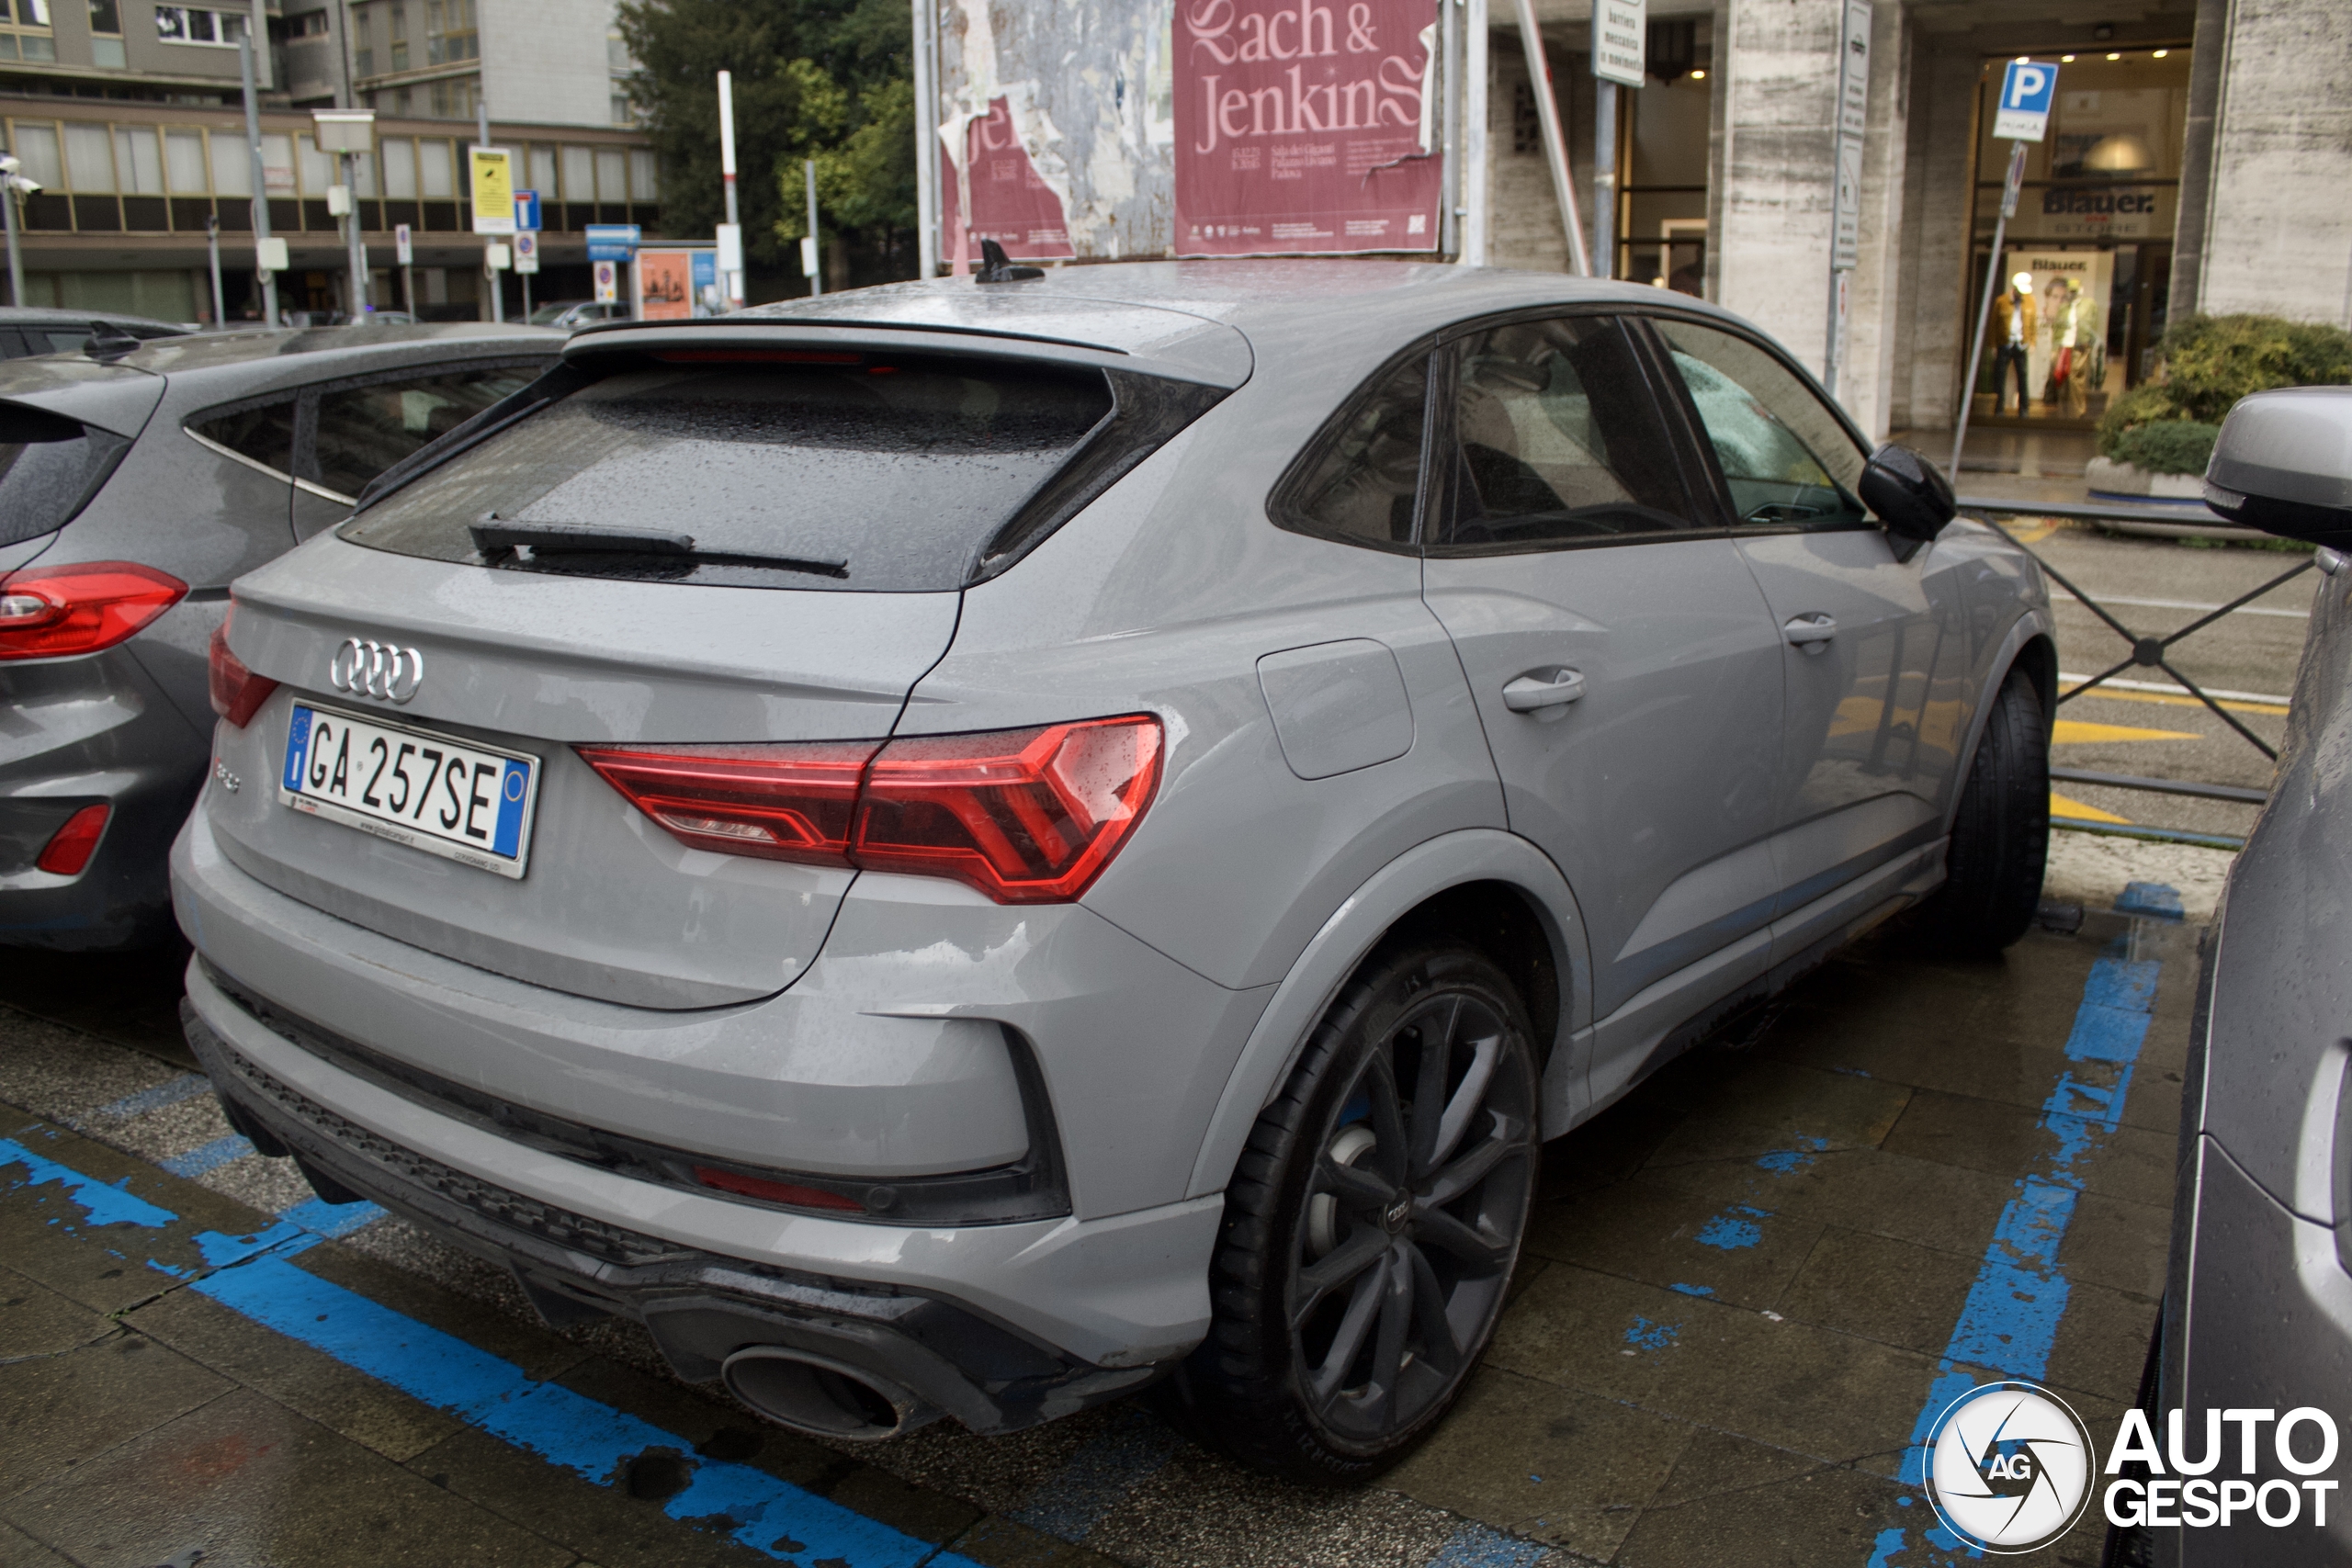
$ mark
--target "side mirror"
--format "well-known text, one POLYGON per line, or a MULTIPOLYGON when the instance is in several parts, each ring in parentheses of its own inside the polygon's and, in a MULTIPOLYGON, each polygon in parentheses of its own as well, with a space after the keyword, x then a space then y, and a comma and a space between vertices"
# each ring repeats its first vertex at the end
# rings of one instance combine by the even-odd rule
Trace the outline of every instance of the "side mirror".
POLYGON ((2267 391, 2244 397, 2229 412, 2208 465, 2203 493, 2209 508, 2229 520, 2273 534, 2343 549, 2352 545, 2352 387, 2315 387, 2267 391))
POLYGON ((1860 497, 1883 522, 1895 543, 1898 558, 1906 560, 1921 547, 1934 539, 1957 513, 1954 492, 1942 473, 1927 457, 1904 446, 1891 444, 1881 446, 1871 457, 1860 480, 1860 497))

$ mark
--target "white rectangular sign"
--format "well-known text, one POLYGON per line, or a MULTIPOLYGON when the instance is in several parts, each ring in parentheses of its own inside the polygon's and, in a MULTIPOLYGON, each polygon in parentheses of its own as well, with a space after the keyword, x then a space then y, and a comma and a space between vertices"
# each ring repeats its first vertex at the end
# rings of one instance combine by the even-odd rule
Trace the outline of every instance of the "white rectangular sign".
POLYGON ((1842 136, 1859 138, 1866 134, 1872 7, 1871 0, 1847 0, 1841 29, 1838 104, 1838 133, 1842 136))
POLYGON ((2015 60, 2006 67, 1992 135, 1997 139, 2039 142, 2044 141, 2059 73, 2057 64, 2028 60, 2015 60))
POLYGON ((538 231, 519 229, 513 241, 514 252, 514 270, 520 274, 536 274, 539 271, 538 231))
POLYGON ((1836 220, 1832 267, 1841 271, 1855 268, 1859 263, 1859 234, 1864 143, 1860 137, 1839 136, 1837 152, 1836 220))
POLYGON ((741 230, 740 225, 721 223, 716 226, 716 243, 718 268, 723 273, 739 273, 744 270, 742 258, 741 230))
POLYGON ((1592 72, 1596 77, 1638 90, 1644 84, 1645 66, 1646 28, 1646 0, 1594 0, 1592 15, 1592 72))
POLYGON ((404 266, 411 265, 413 261, 413 245, 411 226, 402 222, 394 226, 396 264, 404 266))

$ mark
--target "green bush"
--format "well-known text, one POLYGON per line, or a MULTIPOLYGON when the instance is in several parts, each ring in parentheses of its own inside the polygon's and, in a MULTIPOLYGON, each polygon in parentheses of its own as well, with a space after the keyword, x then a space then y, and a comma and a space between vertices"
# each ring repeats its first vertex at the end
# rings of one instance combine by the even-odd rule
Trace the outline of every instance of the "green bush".
POLYGON ((2237 400, 2251 392, 2292 386, 2352 384, 2352 333, 2335 327, 2250 314, 2194 316, 2169 328, 2159 344, 2165 378, 2135 388, 2111 404, 2098 426, 2098 446, 2102 456, 2165 472, 2201 472, 2204 457, 2187 468, 2165 468, 2132 454, 2141 451, 2182 462, 2199 442, 2209 455, 2212 434, 2237 400), (2137 433, 2169 424, 2183 425, 2179 432, 2133 437, 2137 433))
POLYGON ((2107 456, 2156 474, 2188 475, 2203 474, 2221 428, 2214 424, 2185 420, 2166 420, 2131 426, 2120 433, 2107 456))

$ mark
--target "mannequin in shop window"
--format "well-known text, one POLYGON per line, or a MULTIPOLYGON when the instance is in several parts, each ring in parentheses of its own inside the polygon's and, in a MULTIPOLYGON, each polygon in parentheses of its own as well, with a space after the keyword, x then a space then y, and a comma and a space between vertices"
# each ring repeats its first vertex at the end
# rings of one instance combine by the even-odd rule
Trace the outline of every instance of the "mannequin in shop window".
POLYGON ((2027 413, 2030 349, 2039 327, 2031 275, 2021 270, 2011 276, 2009 288, 1996 298, 1995 303, 1999 321, 1999 333, 1994 356, 1995 401, 1994 415, 1999 415, 2009 376, 2013 369, 2017 389, 2017 413, 2020 418, 2027 413))
POLYGON ((2093 345, 2097 338, 2098 310, 2096 304, 2084 296, 2078 285, 2064 277, 2052 280, 2047 291, 2048 306, 2045 315, 2051 334, 2052 360, 2045 400, 2054 407, 2062 401, 2069 417, 2086 417, 2088 392, 2097 369, 2093 345))

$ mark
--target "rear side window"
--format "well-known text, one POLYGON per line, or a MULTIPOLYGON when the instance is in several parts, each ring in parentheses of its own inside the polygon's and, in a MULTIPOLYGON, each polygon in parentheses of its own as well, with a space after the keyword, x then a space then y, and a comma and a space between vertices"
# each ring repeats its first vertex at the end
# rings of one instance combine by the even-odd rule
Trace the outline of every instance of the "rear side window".
POLYGON ((317 397, 311 465, 316 471, 301 476, 344 496, 356 497, 378 474, 531 381, 536 369, 510 368, 445 372, 435 376, 323 390, 317 397))
POLYGON ((265 467, 282 477, 291 478, 295 433, 296 400, 291 394, 276 400, 240 407, 190 424, 189 431, 265 467))
POLYGON ((102 484, 131 444, 129 439, 52 414, 23 406, 0 403, 0 546, 14 544, 54 531, 74 518, 102 484))
POLYGON ((1430 349, 1417 350, 1374 380, 1310 447, 1303 462, 1276 488, 1270 509, 1275 521, 1284 528, 1355 544, 1392 549, 1413 549, 1415 512, 1420 479, 1431 362, 1430 349))
POLYGON ((639 358, 421 474, 366 509, 342 533, 351 542, 412 556, 562 573, 741 586, 923 592, 961 588, 992 549, 1102 426, 1114 423, 1112 382, 1100 370, 952 357, 716 349, 677 352, 666 365, 639 358), (688 535, 691 553, 525 549, 488 561, 468 528, 492 516, 500 524, 688 535))

